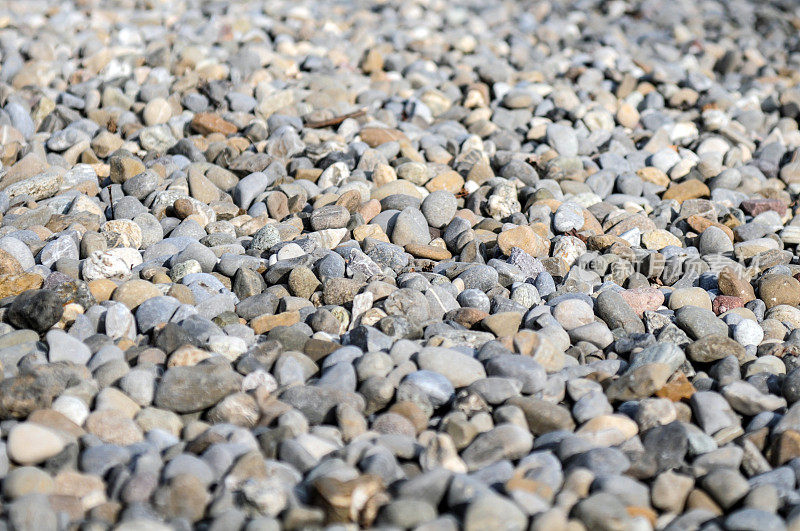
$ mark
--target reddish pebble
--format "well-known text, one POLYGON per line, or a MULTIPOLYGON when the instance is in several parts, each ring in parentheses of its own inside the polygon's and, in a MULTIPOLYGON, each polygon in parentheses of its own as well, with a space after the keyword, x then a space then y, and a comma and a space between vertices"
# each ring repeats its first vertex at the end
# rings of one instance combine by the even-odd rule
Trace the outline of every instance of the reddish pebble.
POLYGON ((380 202, 374 199, 371 199, 359 205, 356 211, 361 214, 366 224, 370 222, 369 221, 381 211, 381 207, 380 202))
POLYGON ((620 293, 622 297, 634 310, 641 319, 645 311, 658 309, 664 303, 664 294, 656 288, 648 287, 650 288, 637 288, 626 290, 620 293))
POLYGON ((778 199, 765 199, 757 198, 755 199, 747 199, 740 204, 741 208, 751 216, 755 216, 759 214, 770 210, 774 210, 781 216, 785 215, 788 206, 782 201, 778 199))
POLYGON ((744 303, 740 297, 734 296, 718 295, 712 302, 712 309, 717 316, 734 308, 743 307, 744 303))

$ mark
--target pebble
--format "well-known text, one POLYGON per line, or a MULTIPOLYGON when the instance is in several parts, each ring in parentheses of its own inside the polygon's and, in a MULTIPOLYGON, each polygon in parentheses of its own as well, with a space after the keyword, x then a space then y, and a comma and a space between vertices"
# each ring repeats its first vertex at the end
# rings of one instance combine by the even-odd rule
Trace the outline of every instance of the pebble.
POLYGON ((484 368, 478 361, 456 351, 437 347, 427 347, 417 354, 418 364, 421 370, 435 372, 446 377, 455 388, 465 387, 486 376, 484 368))
POLYGON ((693 287, 691 288, 679 288, 670 293, 668 305, 670 309, 677 310, 686 306, 692 306, 708 310, 712 310, 712 302, 707 292, 699 287, 693 287))
POLYGON ((522 226, 503 231, 497 238, 497 243, 503 253, 509 256, 514 248, 518 248, 531 256, 538 258, 546 255, 550 247, 550 243, 539 235, 531 228, 527 226, 522 226))
POLYGON ((29 328, 41 333, 46 331, 59 321, 64 312, 63 301, 54 291, 43 290, 30 290, 18 295, 8 309, 8 321, 19 328, 29 328))
POLYGON ((568 331, 593 322, 595 318, 594 313, 591 306, 582 300, 576 299, 569 299, 557 304, 552 311, 554 317, 563 328, 568 331))
POLYGON ((779 305, 785 305, 794 306, 800 304, 800 282, 796 279, 787 275, 773 274, 769 274, 762 277, 759 282, 759 298, 764 301, 765 305, 769 309, 779 305))
POLYGON ((578 204, 566 202, 560 205, 553 215, 553 226, 557 232, 567 232, 573 230, 581 230, 585 224, 585 219, 582 208, 578 204))
POLYGON ((622 297, 618 292, 607 290, 597 296, 595 304, 597 315, 606 322, 610 329, 622 328, 629 333, 644 333, 644 326, 634 310, 622 297))
POLYGON ((64 449, 66 442, 57 432, 37 424, 24 422, 16 425, 8 434, 7 447, 8 456, 15 462, 21 465, 35 465, 55 456, 64 449))
POLYGON ((427 224, 432 227, 440 229, 446 226, 454 217, 458 208, 458 203, 454 195, 444 190, 438 190, 429 194, 421 203, 420 210, 425 217, 427 224))
POLYGON ((392 243, 400 246, 404 246, 410 244, 427 245, 430 241, 430 237, 427 227, 427 222, 424 215, 416 208, 412 207, 407 207, 398 214, 394 222, 394 226, 391 232, 391 237, 392 243))
POLYGON ((90 348, 77 339, 60 330, 55 329, 49 331, 45 336, 48 346, 48 358, 51 363, 63 361, 84 365, 88 362, 92 354, 90 348))
POLYGON ((712 335, 720 335, 727 336, 728 331, 725 323, 714 315, 712 311, 694 306, 683 306, 676 314, 676 324, 684 330, 691 338, 698 339, 712 335))
POLYGON ((225 363, 209 363, 186 367, 173 367, 165 373, 158 387, 155 400, 157 406, 170 410, 180 412, 190 412, 204 409, 214 404, 237 389, 239 385, 239 376, 228 368, 225 363))

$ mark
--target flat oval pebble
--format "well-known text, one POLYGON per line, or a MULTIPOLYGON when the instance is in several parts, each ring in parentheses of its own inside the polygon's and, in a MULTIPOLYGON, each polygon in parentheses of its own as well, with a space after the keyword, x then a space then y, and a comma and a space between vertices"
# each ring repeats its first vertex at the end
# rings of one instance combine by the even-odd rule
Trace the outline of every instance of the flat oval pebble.
POLYGON ((38 464, 54 456, 62 451, 66 443, 63 437, 53 430, 41 425, 33 423, 20 423, 10 431, 6 445, 8 456, 14 461, 22 465, 38 464))

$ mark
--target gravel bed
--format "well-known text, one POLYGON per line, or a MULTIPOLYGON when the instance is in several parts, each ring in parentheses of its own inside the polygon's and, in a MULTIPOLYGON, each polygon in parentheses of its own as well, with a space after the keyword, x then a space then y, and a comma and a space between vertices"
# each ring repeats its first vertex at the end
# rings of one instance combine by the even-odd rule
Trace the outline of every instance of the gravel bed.
POLYGON ((800 128, 800 4, 794 1, 688 0, 398 1, 0 0, 0 530, 143 530, 414 529, 420 531, 587 531, 707 530, 800 531, 800 128))

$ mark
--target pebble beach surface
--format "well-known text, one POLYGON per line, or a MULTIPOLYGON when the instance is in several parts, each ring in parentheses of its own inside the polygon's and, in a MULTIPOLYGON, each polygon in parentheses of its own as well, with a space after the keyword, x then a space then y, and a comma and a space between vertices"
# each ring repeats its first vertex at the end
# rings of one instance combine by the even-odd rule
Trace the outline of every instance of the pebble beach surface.
POLYGON ((421 531, 800 530, 800 129, 800 4, 790 0, 338 1, 0 0, 0 530, 142 530, 415 529, 421 531))

